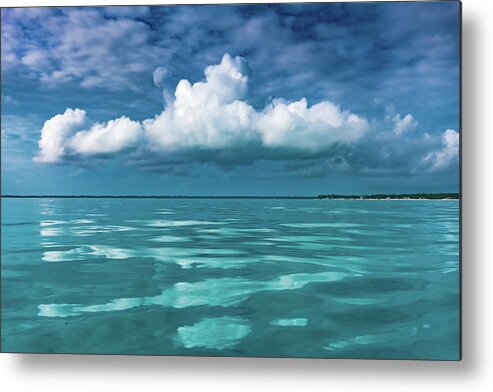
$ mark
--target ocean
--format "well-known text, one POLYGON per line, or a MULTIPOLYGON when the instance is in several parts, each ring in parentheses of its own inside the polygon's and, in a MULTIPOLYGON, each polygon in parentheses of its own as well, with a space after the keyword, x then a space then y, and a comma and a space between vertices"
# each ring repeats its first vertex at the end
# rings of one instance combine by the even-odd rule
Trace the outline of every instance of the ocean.
POLYGON ((2 351, 13 352, 282 357, 405 359, 433 359, 454 360, 459 358, 459 202, 455 200, 338 200, 294 199, 44 199, 2 199, 1 268, 1 337, 2 351))

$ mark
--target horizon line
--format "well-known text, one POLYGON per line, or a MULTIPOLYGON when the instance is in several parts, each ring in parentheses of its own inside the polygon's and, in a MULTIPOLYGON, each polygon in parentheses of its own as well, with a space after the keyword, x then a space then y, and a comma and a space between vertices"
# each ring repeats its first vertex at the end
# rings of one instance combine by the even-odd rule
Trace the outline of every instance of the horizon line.
POLYGON ((208 196, 194 195, 92 195, 88 194, 74 195, 18 195, 6 194, 0 196, 3 198, 283 198, 306 199, 316 198, 318 196, 256 196, 234 195, 212 195, 208 196))
POLYGON ((339 197, 344 198, 372 197, 397 196, 401 196, 401 197, 422 195, 433 196, 443 195, 454 196, 460 196, 460 192, 439 192, 431 193, 422 192, 418 193, 383 193, 361 194, 323 194, 307 196, 293 195, 286 195, 282 196, 270 195, 265 196, 257 195, 252 196, 242 195, 162 195, 93 195, 89 194, 57 195, 42 195, 34 194, 28 195, 6 194, 0 196, 2 198, 123 198, 174 199, 182 198, 189 199, 307 199, 330 198, 335 198, 339 197))

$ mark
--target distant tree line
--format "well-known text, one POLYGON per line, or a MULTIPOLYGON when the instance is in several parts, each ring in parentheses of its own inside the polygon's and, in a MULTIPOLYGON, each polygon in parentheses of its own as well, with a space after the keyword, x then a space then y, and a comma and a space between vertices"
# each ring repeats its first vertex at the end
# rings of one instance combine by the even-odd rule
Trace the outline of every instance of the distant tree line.
POLYGON ((323 194, 316 197, 319 199, 414 199, 455 199, 460 199, 459 193, 417 193, 415 194, 382 194, 360 195, 349 195, 327 194, 323 194))

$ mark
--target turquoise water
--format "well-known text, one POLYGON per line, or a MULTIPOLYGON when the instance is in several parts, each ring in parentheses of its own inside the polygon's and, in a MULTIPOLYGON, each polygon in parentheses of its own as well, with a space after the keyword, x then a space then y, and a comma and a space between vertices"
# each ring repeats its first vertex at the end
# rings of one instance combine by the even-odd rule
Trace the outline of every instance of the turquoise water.
POLYGON ((459 206, 458 201, 395 200, 273 200, 231 199, 2 199, 2 351, 182 355, 431 359, 457 359, 459 355, 459 206))

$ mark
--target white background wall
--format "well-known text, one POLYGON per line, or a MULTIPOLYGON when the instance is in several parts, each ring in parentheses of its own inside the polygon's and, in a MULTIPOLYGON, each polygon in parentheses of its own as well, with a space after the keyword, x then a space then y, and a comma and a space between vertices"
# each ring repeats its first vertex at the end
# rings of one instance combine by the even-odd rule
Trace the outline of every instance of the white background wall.
MULTIPOLYGON (((493 99, 491 92, 493 88, 493 0, 463 0, 463 7, 463 162, 463 330, 464 358, 462 362, 419 362, 405 361, 254 359, 97 356, 73 356, 0 354, 0 384, 4 391, 64 391, 76 392, 169 390, 174 391, 306 391, 324 390, 329 391, 436 391, 493 391, 493 259, 491 249, 493 241, 493 174, 493 129, 492 125, 493 99)), ((166 0, 99 0, 85 1, 81 0, 47 1, 2 0, 1 6, 41 5, 138 4, 165 4, 166 0)), ((175 3, 192 3, 195 1, 175 0, 175 3)))

